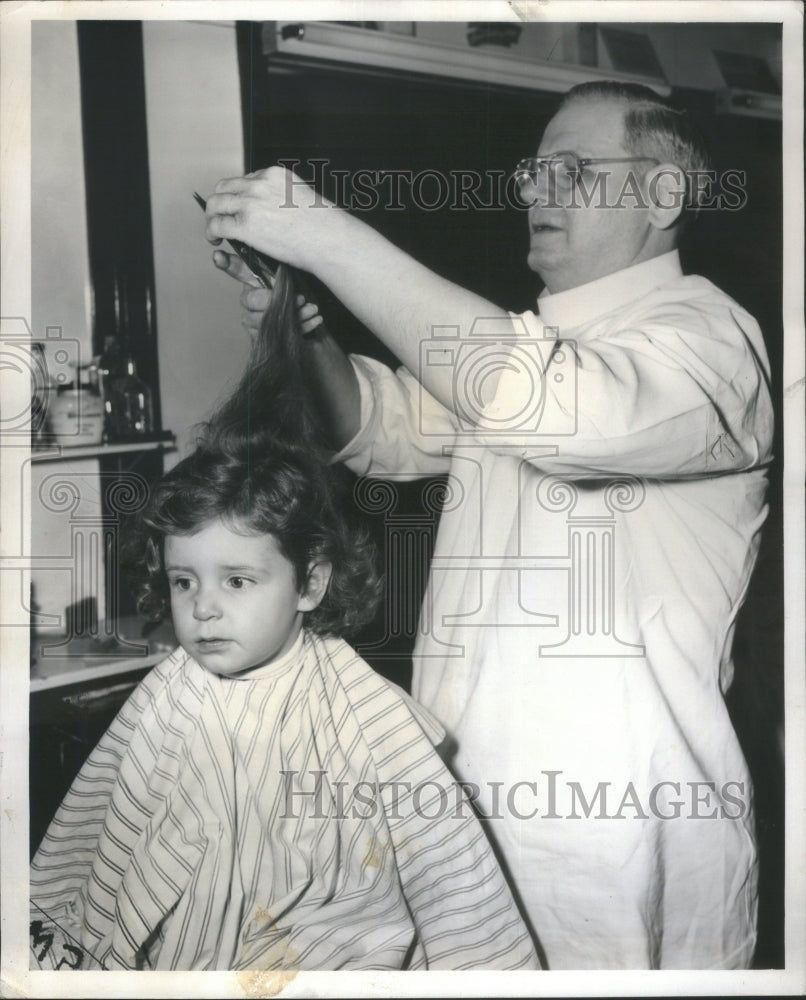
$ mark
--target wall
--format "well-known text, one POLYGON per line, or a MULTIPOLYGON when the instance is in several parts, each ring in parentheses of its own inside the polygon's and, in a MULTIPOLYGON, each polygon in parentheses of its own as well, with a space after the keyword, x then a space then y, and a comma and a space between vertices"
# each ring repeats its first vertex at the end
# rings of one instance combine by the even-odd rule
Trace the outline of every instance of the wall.
MULTIPOLYGON (((244 173, 243 142, 235 30, 234 23, 213 23, 149 21, 143 24, 144 54, 161 399, 164 427, 176 432, 181 449, 187 448, 193 425, 206 417, 225 384, 240 374, 246 358, 248 339, 240 324, 239 289, 231 279, 215 270, 211 260, 212 247, 204 239, 204 218, 192 195, 194 190, 206 196, 220 178, 244 173)), ((166 467, 176 462, 178 456, 168 456, 166 467)))
MULTIPOLYGON (((84 362, 91 356, 91 318, 77 36, 74 22, 34 21, 31 40, 31 230, 32 332, 37 340, 53 334, 46 347, 50 362, 57 343, 68 343, 71 354, 84 362)), ((53 499, 50 488, 56 468, 49 464, 33 466, 31 478, 32 516, 31 553, 34 561, 32 578, 37 604, 49 617, 39 621, 63 630, 63 610, 69 604, 94 592, 94 582, 57 562, 71 554, 71 539, 65 513, 53 499)), ((87 489, 97 475, 98 463, 93 459, 79 459, 58 467, 59 479, 81 484, 81 515, 92 517, 99 510, 97 485, 87 489)), ((99 613, 103 616, 103 587, 99 587, 99 613)))
POLYGON ((78 339, 83 361, 91 353, 91 322, 89 312, 89 275, 77 40, 75 23, 54 21, 37 21, 32 25, 31 120, 32 161, 31 172, 32 193, 31 220, 32 261, 32 327, 35 338, 44 338, 47 326, 61 327, 64 337, 78 339))

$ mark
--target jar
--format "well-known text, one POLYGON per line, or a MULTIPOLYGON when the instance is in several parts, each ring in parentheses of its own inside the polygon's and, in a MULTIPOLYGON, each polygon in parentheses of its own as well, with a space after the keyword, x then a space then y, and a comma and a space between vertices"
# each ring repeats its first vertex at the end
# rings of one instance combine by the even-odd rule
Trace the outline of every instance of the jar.
POLYGON ((51 401, 49 410, 50 428, 58 444, 64 447, 72 447, 100 444, 103 438, 104 424, 104 410, 102 396, 87 385, 77 388, 71 386, 59 390, 51 401))

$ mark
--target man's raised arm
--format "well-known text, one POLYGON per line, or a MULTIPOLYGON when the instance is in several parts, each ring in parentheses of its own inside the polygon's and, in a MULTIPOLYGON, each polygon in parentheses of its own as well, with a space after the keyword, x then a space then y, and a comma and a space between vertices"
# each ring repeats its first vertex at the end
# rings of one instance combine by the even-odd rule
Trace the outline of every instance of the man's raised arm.
POLYGON ((220 181, 207 203, 207 238, 215 243, 223 239, 236 239, 279 259, 311 272, 324 282, 355 316, 371 330, 444 406, 453 409, 453 365, 447 352, 444 364, 420 365, 420 344, 432 337, 434 329, 465 337, 478 319, 510 322, 506 311, 430 271, 364 223, 326 200, 292 173, 278 166, 243 177, 220 181))

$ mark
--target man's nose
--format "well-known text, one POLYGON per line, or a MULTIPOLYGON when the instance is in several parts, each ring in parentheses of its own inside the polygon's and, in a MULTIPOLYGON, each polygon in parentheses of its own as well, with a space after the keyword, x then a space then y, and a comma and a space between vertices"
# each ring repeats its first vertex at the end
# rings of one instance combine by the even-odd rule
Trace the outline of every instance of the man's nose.
POLYGON ((523 203, 529 208, 534 207, 541 199, 545 200, 546 194, 546 184, 541 171, 541 175, 524 176, 519 179, 519 195, 523 203))
POLYGON ((521 196, 529 209, 538 209, 557 206, 558 199, 555 181, 549 177, 546 171, 541 171, 536 178, 532 178, 522 187, 521 196))

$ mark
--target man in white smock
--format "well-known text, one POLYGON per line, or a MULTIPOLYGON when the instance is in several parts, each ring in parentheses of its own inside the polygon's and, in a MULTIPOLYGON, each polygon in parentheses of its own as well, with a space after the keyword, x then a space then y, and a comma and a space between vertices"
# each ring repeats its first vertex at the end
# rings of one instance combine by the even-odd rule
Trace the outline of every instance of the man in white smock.
MULTIPOLYGON (((700 196, 691 178, 709 162, 686 117, 645 88, 605 83, 576 87, 566 96, 533 156, 518 164, 517 181, 529 207, 529 266, 546 282, 535 311, 516 317, 427 270, 360 221, 331 205, 279 167, 219 183, 208 204, 208 239, 235 238, 316 274, 402 362, 397 372, 367 357, 345 357, 328 333, 315 331, 304 341, 344 463, 360 475, 410 477, 447 473, 449 478, 414 657, 413 695, 442 720, 458 746, 452 768, 474 794, 550 969, 617 968, 740 968, 750 965, 755 944, 757 869, 749 773, 723 699, 732 678, 731 646, 735 622, 758 551, 772 433, 768 364, 758 324, 736 303, 702 276, 683 276, 676 246, 700 196)), ((217 254, 217 265, 242 277, 235 258, 217 254)), ((266 294, 249 291, 247 301, 262 309, 266 294)))

